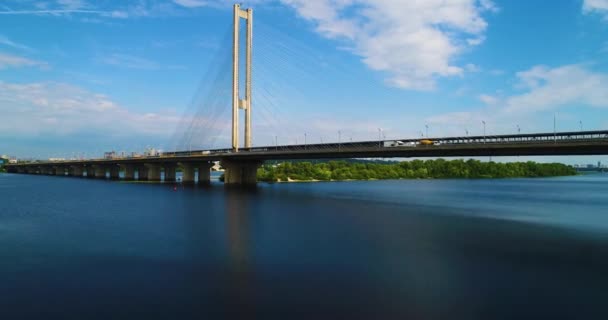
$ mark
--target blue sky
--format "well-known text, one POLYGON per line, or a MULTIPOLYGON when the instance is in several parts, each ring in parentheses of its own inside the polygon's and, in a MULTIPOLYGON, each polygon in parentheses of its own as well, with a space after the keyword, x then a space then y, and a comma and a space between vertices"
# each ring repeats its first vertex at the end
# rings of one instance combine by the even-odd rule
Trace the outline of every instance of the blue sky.
MULTIPOLYGON (((255 9, 254 52, 254 145, 273 144, 276 135, 281 143, 303 142, 305 132, 310 141, 337 141, 339 129, 344 140, 375 140, 381 127, 387 138, 419 136, 428 124, 430 136, 481 134, 484 120, 489 134, 524 132, 552 131, 554 114, 560 130, 595 129, 608 129, 608 0, 518 1, 483 0, 425 1, 389 0, 255 0, 242 3, 255 9)), ((195 110, 203 110, 196 119, 205 118, 209 95, 195 96, 221 82, 200 82, 219 70, 216 58, 229 50, 232 1, 195 0, 99 1, 85 0, 3 0, 0 7, 0 152, 25 157, 69 157, 76 154, 98 155, 107 150, 141 151, 147 146, 170 149, 183 133, 179 129, 190 123, 195 110)), ((193 147, 227 147, 230 105, 211 124, 190 131, 193 147)))

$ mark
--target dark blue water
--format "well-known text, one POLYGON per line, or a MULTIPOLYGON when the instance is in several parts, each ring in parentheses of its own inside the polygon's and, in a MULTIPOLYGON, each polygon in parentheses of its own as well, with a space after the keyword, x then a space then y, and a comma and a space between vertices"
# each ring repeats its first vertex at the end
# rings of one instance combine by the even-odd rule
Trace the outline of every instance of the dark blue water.
POLYGON ((234 318, 284 319, 608 319, 608 175, 594 175, 553 179, 389 181, 261 185, 255 190, 225 190, 219 182, 207 187, 173 189, 173 185, 123 183, 62 177, 0 175, 0 319, 230 319, 234 318))

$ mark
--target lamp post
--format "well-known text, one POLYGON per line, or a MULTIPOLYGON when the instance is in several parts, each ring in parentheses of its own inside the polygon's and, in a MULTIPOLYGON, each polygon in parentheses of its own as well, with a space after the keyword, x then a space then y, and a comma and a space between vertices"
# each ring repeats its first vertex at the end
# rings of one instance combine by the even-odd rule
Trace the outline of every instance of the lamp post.
POLYGON ((307 134, 305 131, 304 136, 304 148, 306 151, 307 147, 307 134))
POLYGON ((426 134, 427 140, 429 137, 429 136, 428 132, 429 128, 428 124, 425 124, 426 134))
POLYGON ((554 145, 556 142, 556 113, 554 113, 553 121, 554 137, 554 145))
POLYGON ((580 128, 581 133, 583 130, 583 123, 581 119, 579 122, 580 128))
POLYGON ((517 131, 519 135, 521 133, 521 129, 519 125, 517 125, 517 131))
POLYGON ((484 135, 483 141, 484 145, 486 142, 486 123, 483 119, 482 121, 483 125, 483 137, 484 135))
POLYGON ((378 135, 379 143, 378 147, 379 146, 380 149, 382 142, 381 144, 382 136, 382 129, 380 128, 378 128, 379 137, 378 135))
POLYGON ((277 152, 278 150, 278 136, 275 135, 275 148, 277 152))
POLYGON ((338 148, 339 152, 341 148, 341 132, 342 131, 338 130, 338 148))

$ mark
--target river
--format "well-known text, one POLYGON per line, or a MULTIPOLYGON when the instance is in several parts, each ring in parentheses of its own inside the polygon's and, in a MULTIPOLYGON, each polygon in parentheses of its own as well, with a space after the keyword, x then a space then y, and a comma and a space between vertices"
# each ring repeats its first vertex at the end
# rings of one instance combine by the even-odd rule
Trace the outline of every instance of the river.
POLYGON ((123 319, 222 319, 227 318, 294 319, 608 319, 608 174, 544 179, 467 180, 420 180, 263 184, 252 190, 225 189, 218 181, 207 187, 186 187, 163 184, 125 183, 75 178, 0 174, 0 319, 123 319))

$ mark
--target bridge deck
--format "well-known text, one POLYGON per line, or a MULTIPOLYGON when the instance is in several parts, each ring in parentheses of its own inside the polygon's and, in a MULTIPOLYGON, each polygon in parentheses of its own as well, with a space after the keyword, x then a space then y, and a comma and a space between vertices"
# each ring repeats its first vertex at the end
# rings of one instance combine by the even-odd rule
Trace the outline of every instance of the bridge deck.
MULTIPOLYGON (((587 131, 513 135, 457 137, 423 139, 431 141, 430 145, 421 145, 421 139, 411 139, 315 144, 253 147, 235 152, 229 149, 202 150, 164 153, 163 155, 150 157, 74 160, 55 162, 37 162, 36 165, 61 165, 118 164, 217 161, 224 160, 247 161, 314 159, 362 158, 401 158, 424 157, 468 157, 491 156, 515 156, 598 155, 608 154, 608 131, 587 131)), ((7 166, 10 167, 27 166, 33 163, 26 163, 7 166)))

